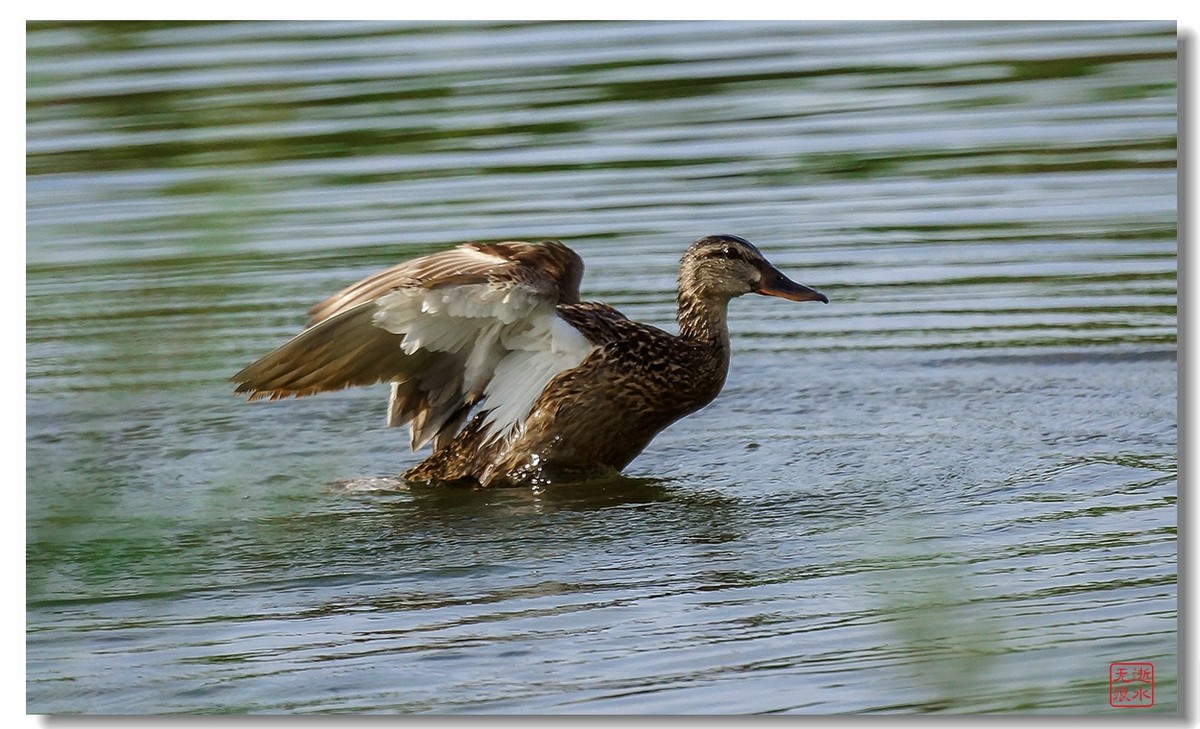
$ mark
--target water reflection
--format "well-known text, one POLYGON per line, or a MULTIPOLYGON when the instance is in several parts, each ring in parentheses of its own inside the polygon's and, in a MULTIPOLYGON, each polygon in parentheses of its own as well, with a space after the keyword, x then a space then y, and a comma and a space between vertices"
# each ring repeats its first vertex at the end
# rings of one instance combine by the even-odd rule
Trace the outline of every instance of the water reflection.
POLYGON ((676 498, 676 490, 669 479, 649 478, 636 478, 615 474, 608 477, 595 479, 580 483, 555 484, 536 488, 482 489, 454 485, 446 486, 432 486, 408 483, 398 477, 382 477, 342 481, 331 486, 330 490, 358 494, 407 494, 410 498, 405 502, 437 510, 478 505, 487 508, 498 505, 513 506, 528 504, 536 511, 544 509, 594 509, 627 504, 648 503, 676 498))

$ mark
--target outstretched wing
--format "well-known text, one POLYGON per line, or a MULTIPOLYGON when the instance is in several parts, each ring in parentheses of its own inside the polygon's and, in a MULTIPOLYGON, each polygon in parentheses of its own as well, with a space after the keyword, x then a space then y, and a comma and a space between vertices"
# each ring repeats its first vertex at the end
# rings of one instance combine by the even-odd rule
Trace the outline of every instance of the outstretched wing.
POLYGON ((578 365, 595 346, 556 314, 557 304, 577 302, 583 262, 573 251, 559 243, 510 243, 472 244, 405 262, 356 283, 313 307, 307 330, 235 375, 236 392, 249 394, 250 399, 298 396, 384 381, 393 383, 388 412, 389 425, 412 424, 412 445, 415 450, 433 438, 437 449, 450 440, 476 405, 487 411, 492 438, 509 434, 519 427, 538 395, 556 374, 578 365))

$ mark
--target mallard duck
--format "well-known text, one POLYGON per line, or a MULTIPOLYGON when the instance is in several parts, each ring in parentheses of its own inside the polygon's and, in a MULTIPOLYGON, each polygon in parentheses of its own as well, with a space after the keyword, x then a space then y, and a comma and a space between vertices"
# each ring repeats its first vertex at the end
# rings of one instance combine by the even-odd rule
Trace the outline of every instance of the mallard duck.
POLYGON ((668 425, 712 402, 724 384, 731 356, 726 307, 732 298, 753 292, 796 301, 829 301, 823 293, 791 281, 744 238, 718 234, 695 241, 682 256, 678 284, 678 335, 629 319, 606 304, 579 301, 583 260, 560 242, 470 243, 398 264, 350 286, 311 308, 307 329, 231 378, 250 399, 296 397, 358 385, 389 382, 392 388, 386 419, 390 426, 410 425, 413 451, 432 441, 433 454, 402 475, 410 482, 463 483, 480 487, 577 481, 623 469, 668 425))

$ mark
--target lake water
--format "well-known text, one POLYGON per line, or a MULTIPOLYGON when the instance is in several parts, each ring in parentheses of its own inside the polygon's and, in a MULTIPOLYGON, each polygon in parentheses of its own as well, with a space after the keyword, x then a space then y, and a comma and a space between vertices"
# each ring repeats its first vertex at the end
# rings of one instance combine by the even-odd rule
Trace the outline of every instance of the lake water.
POLYGON ((27 29, 27 711, 36 713, 363 712, 601 713, 904 712, 1173 713, 1177 708, 1176 32, 1173 23, 764 23, 358 24, 344 23, 29 25, 27 29), (734 357, 726 389, 711 406, 665 431, 619 480, 539 491, 406 488, 395 475, 417 461, 404 432, 384 427, 386 385, 294 401, 248 404, 231 394, 230 375, 298 331, 309 304, 395 261, 469 240, 562 238, 587 260, 583 297, 610 302, 632 318, 671 327, 677 257, 693 238, 727 232, 751 239, 787 274, 830 295, 828 307, 747 296, 731 305, 734 357), (1108 666, 1119 661, 1154 663, 1153 708, 1111 708, 1108 666))

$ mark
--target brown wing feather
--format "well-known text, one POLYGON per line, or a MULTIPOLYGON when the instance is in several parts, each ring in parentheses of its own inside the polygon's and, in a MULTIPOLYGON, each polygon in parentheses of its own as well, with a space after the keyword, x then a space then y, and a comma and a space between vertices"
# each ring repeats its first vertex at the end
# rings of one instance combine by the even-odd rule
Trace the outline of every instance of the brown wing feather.
POLYGON ((579 301, 579 288, 583 271, 583 260, 565 245, 553 240, 537 244, 526 242, 513 241, 500 243, 467 243, 452 249, 403 262, 359 281, 313 306, 309 311, 309 326, 365 301, 373 300, 392 290, 407 287, 437 288, 442 286, 489 282, 514 284, 521 283, 543 291, 558 303, 573 303, 579 301))
POLYGON ((403 337, 380 329, 373 324, 374 302, 367 301, 339 313, 307 329, 264 357, 238 372, 231 380, 239 384, 234 392, 249 394, 249 400, 308 395, 323 391, 368 384, 390 379, 405 371, 406 359, 401 344, 403 337))
POLYGON ((651 325, 632 322, 622 313, 608 305, 596 302, 583 302, 571 304, 560 304, 557 308, 558 316, 570 324, 594 344, 601 345, 621 339, 627 335, 627 326, 647 327, 651 325))

